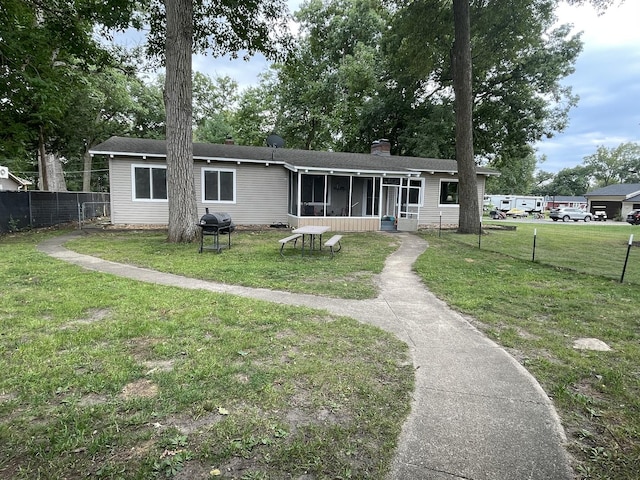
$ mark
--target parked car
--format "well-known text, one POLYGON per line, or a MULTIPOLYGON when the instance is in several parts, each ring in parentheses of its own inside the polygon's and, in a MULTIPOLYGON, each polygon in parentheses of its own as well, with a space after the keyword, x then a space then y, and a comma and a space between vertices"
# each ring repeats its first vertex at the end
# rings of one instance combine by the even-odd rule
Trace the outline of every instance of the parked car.
POLYGON ((554 208, 550 210, 550 217, 554 222, 560 219, 564 222, 571 220, 576 222, 580 220, 587 222, 591 221, 593 219, 593 215, 590 213, 576 208, 566 207, 561 208, 554 208))
POLYGON ((633 225, 639 225, 640 223, 640 210, 634 210, 628 214, 626 218, 627 222, 633 225))

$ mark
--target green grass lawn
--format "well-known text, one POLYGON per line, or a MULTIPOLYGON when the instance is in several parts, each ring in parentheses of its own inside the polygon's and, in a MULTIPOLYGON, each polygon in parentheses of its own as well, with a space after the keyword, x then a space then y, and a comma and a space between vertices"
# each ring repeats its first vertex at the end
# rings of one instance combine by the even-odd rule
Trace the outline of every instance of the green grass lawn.
MULTIPOLYGON (((531 261, 530 254, 519 252, 523 260, 515 258, 521 245, 531 245, 533 225, 523 224, 511 232, 489 233, 482 238, 483 249, 478 249, 477 236, 449 234, 438 237, 436 233, 424 234, 430 246, 416 264, 416 270, 431 290, 450 305, 476 319, 476 325, 497 342, 505 347, 535 376, 552 399, 561 416, 570 441, 570 449, 576 460, 576 472, 580 478, 637 480, 640 470, 640 314, 640 287, 597 275, 590 275, 569 270, 572 265, 566 263, 560 268, 531 261), (598 338, 613 348, 608 352, 577 350, 572 346, 577 338, 598 338), (488 245, 508 254, 488 251, 488 245)), ((579 258, 572 266, 581 270, 590 270, 612 245, 625 250, 624 234, 614 233, 612 226, 584 225, 546 225, 538 230, 550 243, 555 236, 563 239, 562 245, 555 246, 579 258)))
POLYGON ((599 222, 584 223, 564 222, 527 223, 520 221, 488 221, 483 224, 485 231, 479 240, 477 235, 465 236, 455 240, 477 247, 480 240, 481 249, 494 251, 512 257, 528 260, 533 258, 534 234, 535 236, 535 260, 546 265, 570 269, 589 274, 619 280, 623 269, 631 235, 634 235, 634 246, 630 251, 630 256, 624 280, 640 286, 640 228, 625 223, 599 222), (515 230, 494 229, 506 226, 516 227, 515 230))
MULTIPOLYGON (((378 293, 372 278, 381 272, 386 258, 398 245, 397 239, 391 235, 377 233, 343 234, 342 249, 332 260, 327 250, 302 257, 299 242, 296 249, 288 243, 283 250, 284 258, 279 254, 279 239, 289 235, 290 231, 239 231, 232 235, 232 248, 219 254, 209 251, 198 254, 199 245, 189 244, 170 244, 166 242, 166 232, 137 231, 137 232, 94 233, 69 242, 67 246, 76 251, 93 255, 110 260, 198 278, 252 287, 259 287, 353 299, 374 298, 378 293)), ((222 237, 221 244, 227 241, 227 237, 222 237)))
MULTIPOLYGON (((2 238, 0 329, 0 479, 108 478, 112 479, 195 478, 281 479, 292 478, 382 478, 388 469, 402 424, 408 413, 414 378, 407 346, 382 330, 310 309, 283 306, 231 296, 146 284, 85 270, 37 253, 35 245, 51 234, 29 233, 2 238)), ((346 268, 326 257, 280 259, 274 237, 239 235, 231 251, 199 255, 193 246, 168 246, 159 235, 91 236, 91 248, 108 250, 120 260, 210 278, 241 279, 248 284, 282 288, 305 281, 304 273, 346 268), (246 252, 251 238, 263 247, 246 252), (256 264, 239 271, 244 262, 256 264)), ((326 285, 308 281, 308 292, 318 288, 339 292, 332 284, 360 283, 349 295, 373 294, 370 278, 394 245, 368 235, 347 237, 343 260, 351 266, 348 251, 358 256, 358 269, 334 272, 326 285)))
MULTIPOLYGON (((405 345, 378 330, 307 309, 278 306, 235 297, 146 285, 78 269, 36 253, 34 246, 44 234, 27 234, 2 239, 5 255, 0 263, 0 273, 7 281, 0 309, 1 332, 0 429, 1 456, 0 478, 145 478, 171 476, 181 466, 180 478, 194 478, 219 469, 230 478, 381 478, 386 470, 408 403, 413 379, 405 345)), ((624 225, 520 224, 515 231, 487 231, 478 250, 478 236, 422 232, 430 245, 414 267, 431 290, 453 307, 470 316, 475 325, 513 354, 539 381, 554 402, 567 432, 578 478, 637 480, 640 466, 640 295, 634 246, 624 284, 618 281, 631 229, 624 225), (600 338, 613 348, 608 352, 577 350, 572 346, 576 338, 600 338), (533 229, 537 228, 537 262, 531 262, 533 229)), ((196 245, 168 245, 162 232, 91 233, 69 244, 74 250, 170 272, 231 283, 358 298, 375 296, 374 278, 397 243, 393 235, 345 234, 344 248, 333 261, 326 254, 300 258, 299 250, 287 249, 285 260, 277 253, 282 232, 239 232, 230 251, 198 254, 196 245)))

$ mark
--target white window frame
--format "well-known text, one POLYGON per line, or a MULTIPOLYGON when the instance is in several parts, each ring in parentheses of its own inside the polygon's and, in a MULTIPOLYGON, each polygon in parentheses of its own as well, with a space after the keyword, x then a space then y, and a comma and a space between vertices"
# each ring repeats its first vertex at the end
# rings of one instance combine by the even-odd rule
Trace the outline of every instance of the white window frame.
POLYGON ((202 203, 211 204, 235 204, 237 201, 237 173, 235 169, 229 169, 210 167, 203 167, 201 170, 201 195, 202 203), (218 173, 218 194, 220 194, 220 173, 231 173, 233 178, 233 200, 211 200, 205 198, 205 178, 207 172, 214 172, 218 173))
MULTIPOLYGON (((136 188, 136 168, 151 170, 156 169, 162 169, 166 171, 167 166, 162 164, 131 164, 131 186, 132 202, 153 202, 168 203, 168 198, 160 199, 162 198, 153 198, 153 186, 152 175, 150 175, 150 190, 151 198, 138 198, 136 188)), ((168 185, 167 187, 167 198, 168 196, 168 185)))
POLYGON ((454 207, 459 208, 459 179, 449 179, 441 178, 440 180, 438 192, 438 206, 446 208, 450 207, 454 207), (458 203, 442 203, 440 202, 443 185, 443 183, 458 183, 458 203))
POLYGON ((418 196, 418 203, 414 204, 408 202, 407 205, 413 207, 424 207, 424 198, 425 182, 423 177, 408 177, 406 178, 402 178, 400 188, 407 190, 407 199, 409 199, 411 190, 419 189, 418 196), (411 186, 411 182, 416 181, 420 183, 420 186, 418 187, 411 186), (406 185, 404 184, 406 180, 406 185))

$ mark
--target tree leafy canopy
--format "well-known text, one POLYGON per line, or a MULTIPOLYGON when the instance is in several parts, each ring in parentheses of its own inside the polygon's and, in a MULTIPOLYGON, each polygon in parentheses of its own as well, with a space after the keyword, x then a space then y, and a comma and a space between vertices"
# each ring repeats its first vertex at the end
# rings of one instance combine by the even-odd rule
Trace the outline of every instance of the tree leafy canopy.
MULTIPOLYGON (((283 0, 193 0, 193 53, 204 53, 217 57, 229 54, 234 59, 242 52, 245 59, 259 51, 269 58, 278 58, 284 54, 290 40, 288 32, 289 13, 283 0)), ((140 16, 150 29, 148 40, 148 53, 163 59, 166 36, 166 13, 164 0, 139 0, 140 16)))

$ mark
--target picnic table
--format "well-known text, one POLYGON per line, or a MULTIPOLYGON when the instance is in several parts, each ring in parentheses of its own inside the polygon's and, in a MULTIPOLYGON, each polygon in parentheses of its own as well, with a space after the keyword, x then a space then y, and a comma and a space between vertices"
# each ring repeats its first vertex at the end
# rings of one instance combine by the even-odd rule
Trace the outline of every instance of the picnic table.
POLYGON ((326 232, 330 230, 331 226, 311 225, 309 226, 305 226, 292 230, 292 233, 297 234, 302 234, 302 255, 304 256, 305 241, 305 237, 309 235, 310 245, 310 252, 315 249, 315 242, 316 236, 319 236, 319 249, 322 250, 322 235, 326 232))

